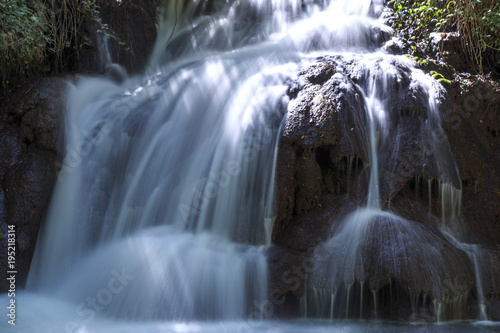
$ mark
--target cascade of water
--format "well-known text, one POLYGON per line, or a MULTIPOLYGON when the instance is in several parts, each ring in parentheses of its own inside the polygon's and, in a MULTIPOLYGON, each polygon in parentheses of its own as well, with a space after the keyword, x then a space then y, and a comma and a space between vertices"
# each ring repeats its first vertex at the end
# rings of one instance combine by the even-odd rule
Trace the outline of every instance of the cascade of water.
POLYGON ((388 29, 376 19, 380 13, 382 1, 359 0, 355 6, 349 1, 312 1, 304 3, 298 0, 216 1, 167 2, 160 21, 158 39, 146 77, 129 78, 117 83, 99 78, 84 78, 71 88, 67 104, 66 133, 67 153, 45 225, 40 235, 28 282, 29 288, 76 303, 82 302, 80 310, 92 311, 91 295, 97 295, 99 311, 113 316, 140 319, 163 318, 226 318, 243 317, 251 312, 253 304, 266 297, 267 271, 263 244, 269 243, 273 217, 274 164, 281 122, 286 109, 286 81, 295 76, 301 65, 310 58, 301 54, 337 46, 338 50, 368 49, 378 47, 388 29), (117 280, 124 282, 120 289, 111 282, 103 293, 103 284, 117 280))
MULTIPOLYGON (((419 91, 425 99, 422 112, 426 122, 422 125, 425 134, 422 139, 425 146, 422 153, 428 155, 426 163, 432 164, 439 178, 439 196, 443 234, 449 233, 459 238, 463 238, 465 227, 460 218, 461 186, 459 173, 441 124, 438 105, 439 86, 421 71, 414 69, 412 63, 396 57, 375 54, 362 56, 361 60, 355 55, 351 56, 357 61, 353 76, 364 97, 368 132, 366 147, 369 156, 370 168, 366 208, 361 208, 344 218, 334 235, 326 244, 333 252, 330 262, 313 274, 313 285, 322 288, 330 288, 321 293, 328 294, 330 290, 345 297, 344 305, 346 309, 343 316, 350 317, 363 312, 363 308, 355 309, 350 306, 353 282, 358 281, 357 297, 362 297, 364 282, 370 282, 370 286, 374 285, 373 281, 369 281, 370 261, 366 256, 371 254, 365 250, 372 245, 374 235, 373 228, 383 220, 391 225, 388 230, 394 228, 399 230, 400 235, 389 235, 387 242, 399 250, 393 249, 390 256, 397 257, 396 251, 427 251, 430 239, 425 229, 419 229, 415 223, 381 210, 380 186, 381 170, 390 170, 391 166, 380 160, 380 156, 388 155, 388 141, 390 130, 397 127, 398 116, 394 114, 391 95, 386 91, 393 91, 396 95, 405 81, 415 91, 419 91), (414 239, 419 239, 420 245, 400 242, 400 238, 410 236, 414 239)), ((453 274, 440 272, 439 267, 444 267, 448 261, 440 254, 433 258, 424 259, 427 268, 426 277, 433 280, 432 294, 438 321, 444 318, 460 318, 464 312, 467 290, 463 289, 453 291, 453 299, 439 297, 448 282, 442 278, 443 274, 448 275, 447 279, 453 278, 453 274)), ((478 299, 481 311, 480 317, 484 318, 484 297, 481 288, 481 276, 476 252, 470 250, 476 248, 452 240, 454 246, 467 252, 474 264, 478 299)), ((326 307, 334 301, 325 296, 315 297, 301 303, 307 305, 311 316, 323 316, 321 308, 326 307)), ((416 259, 409 254, 401 261, 413 266, 416 259)), ((399 280, 405 273, 401 269, 395 275, 399 280)), ((431 183, 429 183, 429 203, 431 199, 431 183)))
POLYGON ((160 279, 151 285, 150 292, 128 293, 139 310, 123 309, 140 318, 149 318, 162 299, 170 299, 172 304, 162 311, 165 317, 208 317, 245 316, 247 298, 258 299, 265 297, 266 274, 264 251, 234 244, 265 244, 269 239, 271 225, 265 225, 265 219, 272 219, 272 169, 283 109, 282 100, 286 87, 283 83, 289 72, 296 71, 296 64, 260 67, 263 58, 250 59, 229 57, 164 69, 163 73, 141 85, 132 79, 119 86, 103 79, 85 79, 72 89, 68 103, 68 155, 64 166, 30 275, 30 286, 45 291, 56 289, 60 296, 78 300, 81 295, 71 290, 90 292, 104 278, 86 282, 83 275, 72 273, 84 269, 97 275, 108 265, 114 269, 117 256, 125 256, 136 271, 144 272, 141 262, 150 262, 159 278, 170 280, 173 287, 162 289, 160 279), (141 231, 163 225, 169 228, 158 230, 159 244, 141 239, 141 231), (260 287, 255 297, 245 281, 253 275, 260 287), (171 243, 166 249, 162 249, 161 243, 171 243), (211 305, 208 300, 223 297, 211 305), (128 250, 131 244, 138 248, 134 251, 128 250), (201 284, 198 276, 206 276, 201 284), (55 284, 54 280, 62 282, 63 286, 55 284), (113 251, 107 249, 115 243, 113 251))
POLYGON ((112 58, 109 50, 108 41, 107 35, 105 33, 101 33, 99 34, 98 35, 98 45, 97 45, 99 57, 100 69, 101 72, 105 71, 113 62, 112 63, 112 58))
MULTIPOLYGON (((389 260, 384 262, 387 275, 424 274, 436 300, 447 291, 445 281, 459 274, 454 271, 443 277, 438 269, 454 258, 416 256, 411 253, 439 253, 443 248, 442 241, 410 221, 381 210, 380 167, 388 168, 380 155, 387 143, 388 134, 393 126, 388 84, 408 80, 427 97, 426 128, 432 137, 441 126, 435 100, 436 89, 430 78, 414 68, 409 59, 375 53, 392 31, 380 21, 384 0, 250 0, 166 1, 158 28, 158 38, 146 75, 117 82, 99 78, 83 78, 71 88, 67 105, 66 133, 67 153, 47 218, 39 239, 28 282, 29 289, 47 293, 76 305, 79 314, 105 313, 110 316, 138 320, 164 318, 172 319, 243 318, 267 295, 266 246, 270 241, 274 215, 274 175, 278 137, 287 106, 286 83, 319 52, 335 52, 357 63, 356 83, 363 95, 369 135, 366 144, 369 157, 370 177, 366 206, 349 214, 326 245, 334 249, 332 259, 307 281, 301 305, 305 315, 339 317, 363 316, 369 312, 363 304, 372 302, 376 315, 380 299, 376 289, 388 281, 370 282, 364 256, 368 248, 380 258, 392 257, 402 262, 411 256, 420 259, 404 273, 389 260), (374 239, 375 232, 388 235, 386 239, 374 239)), ((459 178, 445 139, 428 139, 444 183, 454 184, 459 178)), ((443 186, 441 198, 453 198, 443 209, 443 220, 455 219, 459 197, 452 187, 443 186)), ((75 325, 85 330, 88 316, 79 316, 75 325)))

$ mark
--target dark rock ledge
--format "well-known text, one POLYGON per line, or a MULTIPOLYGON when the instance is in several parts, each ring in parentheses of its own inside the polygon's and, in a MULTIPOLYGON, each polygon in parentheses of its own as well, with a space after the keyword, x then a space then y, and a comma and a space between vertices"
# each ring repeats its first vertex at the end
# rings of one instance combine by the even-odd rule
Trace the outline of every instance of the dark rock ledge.
MULTIPOLYGON (((318 60, 300 73, 299 79, 291 84, 288 93, 291 99, 288 117, 280 143, 278 161, 277 205, 278 213, 273 233, 274 246, 270 251, 272 295, 286 296, 277 303, 276 313, 283 314, 298 311, 299 300, 311 287, 322 288, 317 281, 312 281, 315 274, 331 264, 328 260, 316 262, 317 266, 308 270, 307 265, 326 241, 335 234, 339 224, 346 215, 365 202, 368 177, 368 154, 363 146, 367 136, 363 100, 356 86, 355 63, 336 57, 325 57, 318 60)), ((427 245, 417 244, 409 238, 401 250, 405 253, 384 252, 384 247, 396 247, 397 237, 410 237, 410 232, 394 223, 382 219, 374 223, 370 230, 372 238, 365 241, 366 248, 363 257, 367 283, 373 291, 398 287, 405 295, 425 295, 437 299, 456 299, 462 295, 470 295, 465 309, 465 317, 476 318, 478 314, 473 263, 465 252, 453 246, 438 229, 441 208, 438 193, 439 184, 435 168, 431 164, 425 168, 416 167, 426 164, 422 141, 422 96, 411 89, 403 78, 402 83, 389 89, 395 97, 390 103, 400 146, 404 148, 394 163, 411 162, 396 175, 382 172, 381 197, 385 208, 413 223, 427 245), (433 284, 425 274, 426 268, 421 258, 426 256, 425 249, 438 252, 444 261, 439 274, 448 277, 449 282, 441 291, 433 290, 433 284)), ((490 318, 499 319, 500 280, 500 88, 487 82, 464 83, 451 67, 438 67, 440 72, 452 79, 441 101, 443 127, 459 170, 461 184, 452 184, 462 190, 462 220, 467 221, 464 242, 481 245, 481 258, 482 282, 490 318)), ((389 316, 406 319, 416 314, 403 307, 389 316)), ((423 312, 429 314, 424 320, 436 320, 436 310, 431 305, 423 312)))

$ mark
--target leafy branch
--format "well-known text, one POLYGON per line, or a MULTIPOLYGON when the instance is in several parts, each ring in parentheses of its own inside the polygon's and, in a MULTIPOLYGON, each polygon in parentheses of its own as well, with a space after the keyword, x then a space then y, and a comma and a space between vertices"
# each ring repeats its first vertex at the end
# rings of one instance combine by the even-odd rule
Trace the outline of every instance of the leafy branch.
POLYGON ((425 51, 430 41, 431 32, 457 32, 470 64, 477 72, 482 74, 487 70, 493 70, 500 67, 500 59, 499 55, 500 49, 500 3, 496 0, 425 0, 421 1, 401 0, 390 0, 395 12, 395 20, 393 25, 396 33, 402 35, 412 44, 411 48, 415 52, 419 50, 425 51))

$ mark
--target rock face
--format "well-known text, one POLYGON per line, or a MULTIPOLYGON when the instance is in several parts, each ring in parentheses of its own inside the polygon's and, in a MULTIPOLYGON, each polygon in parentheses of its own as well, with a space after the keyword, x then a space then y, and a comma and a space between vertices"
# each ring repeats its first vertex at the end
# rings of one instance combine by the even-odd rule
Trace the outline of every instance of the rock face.
POLYGON ((498 300, 500 296, 500 137, 500 88, 494 86, 487 82, 480 82, 467 89, 462 88, 460 83, 454 82, 448 90, 449 94, 447 103, 444 110, 444 127, 459 169, 462 180, 462 213, 468 223, 469 231, 469 242, 481 244, 484 249, 485 259, 483 263, 484 276, 483 285, 487 299, 498 300))
POLYGON ((294 110, 289 113, 281 141, 278 168, 279 179, 278 216, 276 224, 279 228, 294 216, 301 215, 317 207, 321 200, 322 192, 345 193, 348 173, 347 159, 342 160, 343 155, 368 160, 362 141, 366 139, 366 132, 364 126, 364 107, 361 95, 352 81, 340 73, 336 73, 334 59, 328 58, 315 63, 307 70, 302 72, 299 80, 291 85, 288 93, 291 99, 289 109, 294 110), (344 132, 348 135, 338 135, 344 132))
MULTIPOLYGON (((431 300, 462 309, 468 317, 477 317, 475 265, 473 258, 455 246, 439 229, 443 208, 439 196, 443 188, 435 163, 429 162, 425 128, 427 117, 422 111, 428 102, 419 88, 410 84, 408 67, 391 62, 397 79, 388 86, 391 110, 387 110, 393 124, 386 145, 399 147, 380 157, 393 167, 380 170, 380 193, 382 208, 400 217, 376 216, 366 220, 359 238, 348 231, 344 222, 354 210, 366 203, 370 158, 366 143, 368 139, 366 104, 359 86, 368 84, 360 73, 364 66, 359 60, 328 56, 320 58, 302 71, 296 81, 290 83, 287 93, 290 99, 289 112, 280 143, 277 167, 277 216, 273 233, 273 244, 268 253, 271 272, 270 297, 277 315, 293 315, 299 312, 301 298, 309 297, 318 317, 325 301, 337 304, 339 299, 330 300, 331 291, 375 296, 366 300, 367 307, 364 315, 430 321, 438 319, 439 311, 431 300), (358 258, 340 256, 352 252, 350 245, 358 242, 364 245, 358 258), (377 305, 377 297, 384 299, 386 304, 399 304, 399 309, 377 305), (345 276, 346 266, 358 262, 351 276, 345 276), (432 262, 433 253, 438 253, 442 261, 432 262), (443 277, 437 289, 434 280, 443 277)), ((62 160, 64 146, 62 129, 65 81, 57 78, 45 78, 28 83, 1 105, 0 114, 0 263, 7 268, 7 225, 16 226, 16 245, 17 287, 21 288, 25 282, 38 234, 62 160)), ((445 134, 458 169, 459 179, 447 179, 461 203, 461 242, 478 245, 477 254, 484 295, 491 319, 500 318, 500 90, 489 83, 464 84, 452 69, 439 69, 447 78, 457 76, 447 87, 440 109, 443 132, 431 133, 438 139, 445 134)), ((156 38, 155 23, 157 0, 109 1, 102 3, 102 21, 109 24, 111 32, 130 47, 130 52, 111 39, 109 46, 114 61, 122 65, 130 72, 142 71, 156 38)), ((78 67, 93 72, 104 71, 98 36, 93 35, 94 49, 83 55, 78 67)), ((462 61, 446 50, 442 57, 457 66, 462 61)), ((0 293, 8 289, 5 270, 0 273, 0 293)), ((442 42, 456 44, 452 35, 442 42)), ((450 309, 443 318, 455 316, 450 309)))
MULTIPOLYGON (((16 237, 16 287, 21 288, 25 283, 34 250, 39 228, 44 216, 57 175, 60 168, 63 154, 63 120, 64 94, 67 84, 62 78, 45 78, 31 81, 15 93, 0 107, 0 178, 1 182, 0 193, 0 228, 1 232, 0 245, 0 261, 2 267, 7 267, 7 236, 8 225, 15 225, 16 237)), ((0 272, 0 292, 7 291, 6 270, 0 272)))
POLYGON ((463 212, 468 220, 473 232, 481 236, 481 240, 492 246, 497 246, 500 233, 500 88, 485 82, 477 83, 471 87, 466 89, 461 88, 459 82, 454 82, 448 90, 449 94, 448 102, 444 107, 444 128, 446 132, 462 178, 463 194, 463 212))
POLYGON ((342 293, 373 295, 387 298, 390 290, 399 290, 398 295, 407 295, 394 300, 400 309, 382 309, 368 299, 365 316, 391 317, 429 321, 456 317, 458 307, 465 316, 477 318, 477 296, 472 255, 457 246, 440 231, 440 221, 446 220, 451 208, 442 205, 443 194, 448 190, 462 200, 461 215, 456 217, 461 242, 479 245, 477 253, 485 299, 493 317, 500 292, 499 276, 500 174, 499 105, 500 91, 489 85, 475 85, 466 92, 458 81, 448 85, 441 102, 442 131, 428 129, 429 115, 423 114, 428 102, 422 90, 410 83, 408 68, 393 62, 397 79, 388 89, 391 100, 387 103, 391 126, 380 171, 380 193, 382 208, 396 214, 379 214, 364 221, 364 226, 348 231, 349 225, 344 222, 355 209, 366 204, 370 159, 366 144, 368 135, 364 100, 358 87, 366 83, 358 72, 363 65, 354 60, 345 60, 339 57, 325 57, 319 59, 301 72, 297 81, 291 83, 288 92, 291 102, 279 149, 278 161, 277 206, 278 213, 273 234, 274 249, 270 250, 272 289, 275 295, 286 295, 276 313, 298 310, 299 299, 307 296, 310 313, 322 316, 325 305, 338 305, 342 293), (437 155, 448 154, 444 148, 428 149, 433 140, 448 143, 457 165, 459 178, 439 174, 438 170, 455 168, 441 165, 437 155), (352 243, 361 244, 357 257, 350 257, 352 243), (349 271, 348 265, 354 266, 352 276, 337 276, 349 271), (361 231, 361 236, 351 236, 361 231))
POLYGON ((467 71, 468 69, 467 56, 458 33, 454 32, 450 33, 431 33, 431 52, 434 53, 436 58, 440 58, 447 64, 458 70, 462 71, 463 70, 467 71))
MULTIPOLYGON (((137 73, 142 71, 152 51, 156 37, 156 21, 157 10, 160 0, 124 0, 119 2, 115 0, 105 0, 100 2, 100 16, 102 23, 107 24, 110 34, 114 37, 108 39, 108 47, 112 62, 122 65, 129 73, 137 73)), ((77 68, 89 72, 101 72, 108 71, 106 60, 106 51, 104 43, 103 36, 99 36, 96 30, 100 29, 94 21, 88 21, 86 30, 92 41, 92 48, 83 53, 77 64, 77 68)))

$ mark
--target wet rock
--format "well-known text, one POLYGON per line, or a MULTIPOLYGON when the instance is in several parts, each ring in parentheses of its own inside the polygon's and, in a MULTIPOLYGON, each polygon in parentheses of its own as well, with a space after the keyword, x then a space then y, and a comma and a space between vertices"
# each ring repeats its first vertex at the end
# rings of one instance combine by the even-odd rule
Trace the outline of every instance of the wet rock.
MULTIPOLYGON (((15 225, 16 235, 16 251, 17 287, 21 288, 25 283, 34 250, 39 228, 44 216, 57 175, 61 165, 64 144, 62 128, 65 97, 66 81, 60 78, 45 78, 31 81, 18 90, 3 103, 0 112, 0 171, 1 190, 0 195, 0 229, 2 233, 0 241, 0 259, 3 267, 7 267, 6 261, 7 245, 7 225, 15 225)), ((6 271, 2 271, 0 275, 0 292, 6 291, 5 277, 6 271)))
POLYGON ((336 164, 345 156, 366 156, 362 140, 367 137, 364 126, 364 107, 360 92, 352 81, 346 75, 336 72, 336 65, 332 58, 322 58, 303 71, 296 82, 291 84, 291 95, 292 99, 281 139, 278 160, 278 187, 280 191, 278 198, 278 219, 275 224, 279 229, 281 223, 287 223, 294 215, 299 215, 318 207, 321 199, 323 189, 332 189, 332 182, 322 180, 322 175, 325 171, 325 165, 336 164), (297 90, 299 91, 293 99, 297 90))
POLYGON ((274 245, 267 250, 267 256, 270 269, 269 278, 271 288, 269 292, 269 300, 272 305, 273 312, 269 315, 272 317, 294 317, 299 314, 300 309, 298 297, 303 291, 306 276, 301 265, 306 257, 302 252, 291 250, 287 248, 274 245))
POLYGON ((333 76, 336 72, 336 67, 334 62, 327 62, 319 61, 314 63, 305 70, 304 70, 299 74, 308 82, 314 84, 321 84, 325 82, 333 76))
POLYGON ((430 51, 433 55, 433 56, 458 70, 467 70, 467 55, 465 52, 462 41, 458 32, 450 32, 444 33, 438 32, 440 33, 431 33, 430 37, 431 39, 430 47, 430 51))
POLYGON ((419 222, 408 220, 389 213, 360 209, 343 216, 339 224, 337 217, 333 217, 336 226, 329 239, 323 246, 331 253, 330 257, 311 278, 311 284, 317 288, 329 288, 334 291, 343 286, 358 281, 366 283, 370 290, 377 291, 397 280, 403 291, 408 295, 424 294, 436 301, 445 303, 471 290, 474 285, 474 271, 471 261, 465 252, 450 244, 441 234, 435 224, 429 228, 419 222))
MULTIPOLYGON (((130 73, 136 73, 141 72, 146 64, 153 49, 156 38, 156 26, 157 8, 161 1, 159 0, 125 0, 121 1, 111 0, 106 0, 100 2, 100 16, 102 23, 107 24, 110 34, 114 37, 107 40, 112 62, 122 65, 130 73)), ((85 29, 90 36, 92 41, 91 48, 83 51, 78 61, 78 69, 90 72, 103 72, 108 70, 106 62, 106 51, 102 40, 103 36, 99 36, 96 30, 101 29, 94 21, 88 21, 85 29)))
POLYGON ((498 302, 500 301, 500 293, 499 295, 500 287, 500 249, 482 246, 480 249, 481 258, 480 258, 482 281, 482 285, 485 299, 488 304, 498 302))
POLYGON ((388 283, 387 276, 400 282, 408 295, 425 294, 439 302, 445 303, 473 289, 474 285, 474 270, 471 262, 466 253, 453 246, 440 235, 438 230, 431 231, 418 222, 407 220, 403 222, 388 218, 378 218, 371 224, 368 232, 370 236, 367 242, 364 265, 366 270, 367 279, 372 290, 376 290, 388 283))
POLYGON ((18 286, 22 287, 28 273, 29 267, 36 243, 39 228, 45 214, 50 197, 51 192, 57 178, 55 165, 39 155, 34 155, 23 156, 23 159, 16 164, 4 175, 4 179, 2 183, 5 199, 6 224, 15 226, 17 253, 16 259, 18 276, 18 286))
POLYGON ((490 316, 491 320, 500 321, 500 301, 496 301, 492 304, 491 304, 489 313, 487 314, 490 316))
POLYGON ((14 95, 10 97, 5 108, 6 112, 2 114, 10 128, 20 132, 19 138, 21 142, 33 149, 43 151, 49 154, 54 154, 60 158, 63 147, 63 135, 59 130, 63 121, 62 107, 65 101, 64 96, 64 92, 66 88, 66 84, 63 79, 55 78, 46 78, 33 81, 21 87, 14 95))
POLYGON ((367 151, 368 131, 364 101, 360 88, 379 84, 392 93, 388 95, 387 105, 392 109, 383 111, 389 116, 389 137, 387 146, 391 147, 381 159, 391 161, 382 165, 391 166, 381 170, 381 196, 386 202, 399 191, 417 173, 430 179, 437 177, 436 166, 428 155, 426 145, 421 144, 422 139, 427 133, 426 121, 428 100, 425 92, 420 85, 411 84, 412 71, 408 63, 394 58, 375 58, 362 61, 357 59, 347 60, 340 57, 322 57, 302 71, 298 79, 290 84, 289 95, 291 99, 280 145, 278 169, 278 213, 277 224, 286 223, 295 215, 299 215, 317 207, 323 194, 349 192, 355 201, 362 203, 366 198, 366 191, 369 178, 369 155, 367 151), (374 71, 380 74, 377 83, 370 80, 374 71), (323 180, 318 181, 318 166, 323 180))
POLYGON ((454 82, 448 89, 449 96, 443 110, 443 126, 458 167, 462 181, 462 211, 469 224, 472 233, 480 237, 480 241, 494 248, 498 247, 500 236, 500 138, 500 89, 486 82, 478 82, 466 90, 460 82, 454 82))
POLYGON ((324 242, 334 234, 334 232, 344 217, 355 209, 356 205, 349 196, 345 195, 330 194, 322 197, 321 202, 316 209, 310 211, 297 216, 290 220, 287 227, 275 233, 273 241, 276 244, 285 248, 289 248, 304 252, 320 243, 324 242))
MULTIPOLYGON (((387 86, 391 94, 387 102, 389 122, 388 135, 379 158, 384 161, 380 174, 380 193, 384 210, 389 210, 407 222, 379 219, 371 222, 366 233, 370 235, 363 242, 363 279, 371 289, 389 293, 396 285, 404 297, 420 297, 421 307, 412 312, 409 300, 402 302, 403 317, 434 321, 463 315, 467 318, 477 318, 478 309, 474 268, 470 255, 454 246, 437 227, 450 221, 441 218, 449 213, 440 200, 443 191, 451 191, 446 195, 461 196, 462 215, 456 217, 461 241, 481 246, 482 285, 492 316, 498 306, 500 266, 498 242, 500 238, 500 142, 499 138, 500 128, 500 89, 488 83, 462 84, 455 81, 436 91, 441 95, 439 109, 443 130, 432 124, 427 112, 428 102, 425 90, 411 83, 412 72, 406 64, 393 62, 390 67, 395 70, 387 86), (443 165, 439 159, 456 161, 457 171, 454 165, 443 165)), ((369 159, 366 151, 367 133, 363 99, 358 88, 382 82, 367 82, 363 63, 355 59, 347 61, 339 57, 323 57, 301 72, 297 81, 291 83, 288 93, 291 100, 278 155, 278 212, 272 241, 280 247, 280 253, 299 251, 303 256, 287 256, 290 265, 299 265, 304 256, 323 242, 318 239, 335 237, 345 217, 357 207, 365 205, 369 176, 369 159)), ((451 68, 438 67, 431 69, 442 73, 447 78, 458 77, 451 68)), ((380 81, 384 79, 384 61, 375 59, 368 67, 382 70, 380 81)), ((333 288, 331 282, 320 278, 314 288, 333 288)), ((307 284, 292 293, 298 298, 302 297, 307 284)), ((349 282, 337 277, 345 288, 349 282)))
POLYGON ((301 176, 296 184, 295 202, 294 213, 300 215, 304 212, 306 212, 318 206, 321 193, 321 184, 322 180, 321 175, 321 170, 315 159, 314 155, 310 150, 300 155, 296 165, 296 173, 301 176))
POLYGON ((406 48, 404 42, 400 39, 396 37, 393 37, 383 45, 383 50, 390 54, 398 55, 400 54, 404 54, 406 50, 406 48))
POLYGON ((499 282, 500 270, 499 242, 500 236, 500 168, 500 117, 500 89, 498 85, 491 82, 478 80, 474 82, 456 76, 456 80, 448 87, 448 94, 443 114, 443 126, 458 167, 462 181, 462 214, 467 223, 469 230, 469 242, 481 245, 483 255, 482 264, 484 268, 483 285, 486 300, 496 301, 500 299, 500 286, 499 282))

